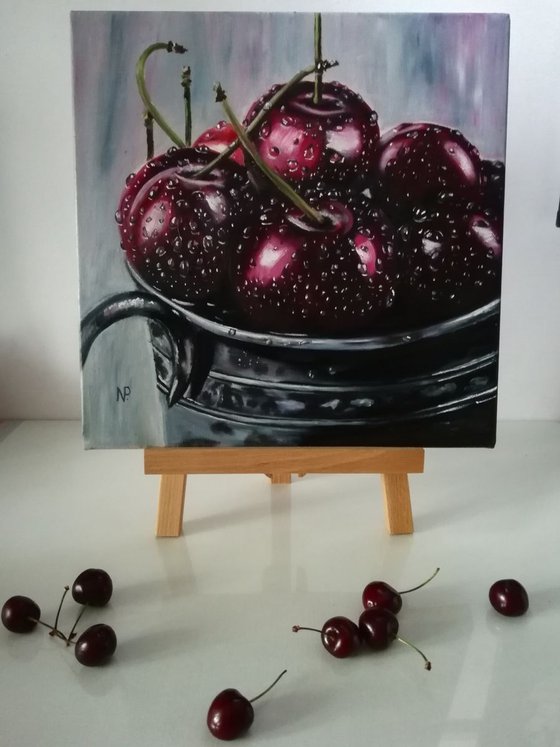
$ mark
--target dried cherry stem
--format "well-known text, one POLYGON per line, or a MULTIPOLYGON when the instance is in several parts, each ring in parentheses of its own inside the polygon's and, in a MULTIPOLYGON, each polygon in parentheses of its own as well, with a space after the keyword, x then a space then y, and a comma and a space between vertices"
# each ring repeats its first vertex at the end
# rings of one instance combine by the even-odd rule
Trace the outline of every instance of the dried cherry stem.
POLYGON ((298 632, 301 630, 305 630, 315 632, 322 634, 321 630, 315 628, 296 625, 295 624, 292 628, 293 633, 294 632, 298 632))
POLYGON ((78 616, 77 617, 71 630, 66 639, 68 647, 73 642, 72 640, 75 635, 75 631, 78 624, 81 618, 85 611, 86 607, 87 606, 83 606, 78 616))
POLYGON ((439 573, 440 569, 439 566, 430 577, 422 583, 410 589, 408 589, 404 591, 399 591, 398 593, 402 595, 403 594, 409 593, 417 590, 428 584, 438 573, 439 573))
MULTIPOLYGON (((318 65, 314 64, 303 69, 297 73, 266 102, 262 108, 251 122, 245 129, 246 134, 252 133, 263 121, 270 110, 283 100, 287 93, 291 91, 296 84, 316 71, 318 65)), ((241 144, 239 139, 236 139, 226 148, 212 161, 195 174, 196 179, 207 175, 222 161, 231 155, 241 144)), ((340 64, 336 61, 321 61, 321 67, 323 72, 340 64)))
POLYGON ((61 599, 59 605, 56 615, 54 625, 51 629, 50 635, 52 636, 56 635, 59 631, 58 630, 58 623, 63 603, 66 596, 69 590, 69 586, 65 586, 63 594, 61 599))
POLYGON ((251 703, 255 702, 257 700, 270 691, 285 674, 286 674, 287 670, 283 670, 281 673, 274 681, 271 685, 258 695, 249 701, 251 703))
POLYGON ((67 640, 66 636, 59 630, 39 619, 34 618, 28 615, 28 619, 47 628, 51 631, 50 635, 55 636, 55 635, 63 640, 67 640))
POLYGON ((170 53, 173 52, 180 54, 184 54, 188 50, 181 45, 170 42, 165 43, 161 42, 155 43, 147 47, 142 53, 138 59, 135 71, 138 90, 146 109, 161 128, 178 147, 185 147, 185 143, 166 121, 163 116, 155 106, 148 92, 145 79, 145 66, 148 59, 152 53, 158 50, 165 50, 170 53))
POLYGON ((181 78, 181 84, 183 88, 184 109, 185 129, 185 134, 184 138, 186 146, 189 147, 192 141, 192 120, 191 97, 191 68, 189 66, 183 68, 181 78))
POLYGON ((314 41, 315 63, 315 76, 314 87, 313 104, 316 105, 320 104, 322 99, 322 85, 323 71, 321 63, 322 61, 322 18, 320 13, 316 13, 314 16, 314 41))
POLYGON ((153 121, 153 117, 149 111, 144 111, 144 123, 146 134, 147 156, 147 160, 151 159, 154 154, 154 144, 153 121))
POLYGON ((261 159, 254 144, 250 141, 243 127, 230 106, 225 92, 220 83, 215 85, 216 95, 216 101, 222 104, 224 111, 237 135, 243 147, 258 167, 282 194, 293 203, 295 207, 302 211, 310 220, 319 225, 323 225, 328 219, 313 208, 275 172, 261 159))
POLYGON ((424 668, 429 671, 432 669, 432 664, 427 658, 422 651, 413 644, 405 639, 404 639, 399 636, 396 637, 397 640, 413 649, 422 657, 425 663, 424 668))

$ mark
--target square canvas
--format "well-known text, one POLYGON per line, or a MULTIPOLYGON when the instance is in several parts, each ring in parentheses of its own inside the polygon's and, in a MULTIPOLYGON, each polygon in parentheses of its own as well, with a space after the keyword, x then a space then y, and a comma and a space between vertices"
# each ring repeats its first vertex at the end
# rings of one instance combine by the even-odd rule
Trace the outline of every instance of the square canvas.
POLYGON ((352 14, 172 12, 73 12, 72 17, 81 314, 83 422, 86 447, 306 445, 437 446, 491 446, 495 443, 508 67, 509 17, 501 14, 352 14))

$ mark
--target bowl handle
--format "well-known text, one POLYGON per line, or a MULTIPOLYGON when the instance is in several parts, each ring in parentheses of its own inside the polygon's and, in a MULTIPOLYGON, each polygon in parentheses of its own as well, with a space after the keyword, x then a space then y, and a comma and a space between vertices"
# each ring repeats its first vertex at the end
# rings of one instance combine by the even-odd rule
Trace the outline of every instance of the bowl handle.
POLYGON ((81 323, 81 353, 82 367, 85 363, 92 345, 99 334, 116 322, 133 317, 144 317, 159 324, 163 331, 170 345, 172 364, 172 378, 167 396, 168 407, 175 405, 189 389, 189 396, 195 399, 202 387, 210 369, 211 362, 207 346, 204 355, 199 355, 197 349, 198 336, 187 320, 179 317, 167 305, 151 294, 132 291, 117 294, 102 302, 86 314, 81 323))

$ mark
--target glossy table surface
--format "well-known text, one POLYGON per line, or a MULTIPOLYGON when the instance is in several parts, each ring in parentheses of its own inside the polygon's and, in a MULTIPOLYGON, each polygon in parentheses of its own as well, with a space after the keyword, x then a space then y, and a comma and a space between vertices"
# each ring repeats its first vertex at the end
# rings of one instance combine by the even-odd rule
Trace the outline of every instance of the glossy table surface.
MULTIPOLYGON (((114 595, 107 608, 86 611, 78 630, 96 622, 107 622, 117 631, 118 651, 105 668, 82 668, 69 649, 41 628, 21 637, 0 627, 0 746, 167 747, 219 744, 206 730, 206 712, 212 697, 225 687, 234 687, 253 698, 285 668, 289 672, 267 696, 255 703, 255 722, 242 744, 371 747, 549 747, 560 744, 560 423, 500 423, 496 450, 429 449, 426 454, 426 472, 410 479, 416 530, 412 536, 387 536, 378 476, 304 476, 288 486, 271 486, 265 476, 192 476, 187 483, 184 537, 156 540, 153 535, 158 478, 143 476, 142 451, 83 451, 79 422, 25 422, 0 425, 0 602, 15 594, 29 595, 41 606, 43 619, 53 621, 62 589, 85 567, 104 567, 114 579, 114 595), (360 616, 362 587, 375 578, 401 589, 416 585, 438 566, 442 569, 430 585, 404 598, 399 632, 426 652, 434 666, 428 673, 416 653, 396 642, 387 650, 340 661, 328 655, 316 634, 291 631, 293 623, 318 627, 331 615, 360 616), (513 620, 499 616, 488 604, 488 588, 494 580, 515 577, 529 590, 529 614, 513 620)), ((70 629, 78 608, 70 597, 63 606, 61 629, 70 629)))

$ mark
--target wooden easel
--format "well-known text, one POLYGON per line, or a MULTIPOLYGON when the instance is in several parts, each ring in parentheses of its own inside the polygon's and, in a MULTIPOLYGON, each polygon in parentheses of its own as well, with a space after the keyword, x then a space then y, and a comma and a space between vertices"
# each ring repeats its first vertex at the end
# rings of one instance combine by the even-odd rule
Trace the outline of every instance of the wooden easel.
POLYGON ((291 483, 291 474, 321 473, 334 474, 359 473, 376 473, 381 475, 389 534, 409 534, 413 532, 413 523, 409 489, 408 474, 424 472, 424 448, 318 447, 245 447, 241 448, 151 448, 144 451, 144 474, 161 475, 156 532, 157 537, 177 537, 182 533, 186 480, 188 474, 217 474, 262 473, 268 475, 273 484, 291 483))

